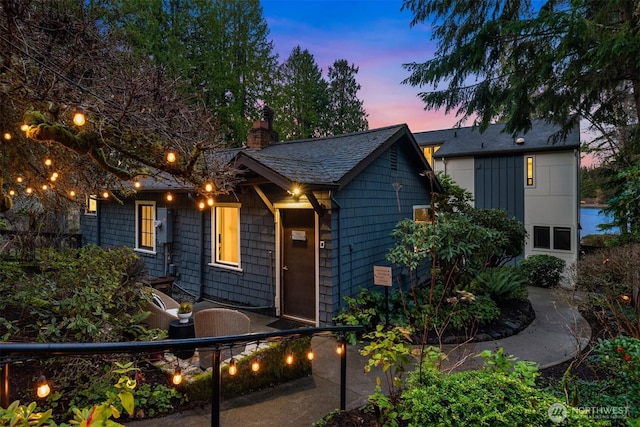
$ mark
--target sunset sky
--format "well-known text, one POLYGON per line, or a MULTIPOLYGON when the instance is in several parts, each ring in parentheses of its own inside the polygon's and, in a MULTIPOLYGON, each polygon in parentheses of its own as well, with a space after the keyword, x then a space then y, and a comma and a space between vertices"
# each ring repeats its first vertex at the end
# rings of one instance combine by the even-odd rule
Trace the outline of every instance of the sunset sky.
POLYGON ((400 12, 402 2, 398 0, 261 0, 264 16, 271 32, 269 37, 274 43, 281 62, 287 59, 293 48, 299 45, 312 54, 325 75, 329 66, 337 59, 344 59, 360 68, 356 78, 362 87, 358 97, 364 101, 364 107, 368 113, 369 127, 375 128, 407 122, 412 132, 449 128, 455 124, 456 118, 439 112, 425 111, 422 103, 417 96, 419 89, 408 85, 402 85, 401 81, 410 75, 402 67, 402 63, 426 61, 432 54, 434 49, 427 26, 410 27, 412 15, 409 11, 400 12))
MULTIPOLYGON (((402 80, 408 77, 409 73, 403 69, 402 64, 412 62, 423 62, 431 58, 435 50, 435 44, 432 40, 428 24, 410 27, 412 15, 409 11, 401 11, 402 0, 261 0, 264 15, 270 30, 269 39, 273 41, 281 62, 287 59, 293 48, 299 45, 312 54, 325 75, 329 66, 337 59, 344 59, 360 68, 356 78, 362 87, 359 95, 368 114, 369 128, 375 128, 404 123, 414 132, 452 128, 458 120, 454 115, 445 115, 443 111, 424 111, 424 105, 416 95, 421 91, 428 91, 430 87, 419 88, 401 84, 402 80)), ((592 159, 584 159, 582 164, 592 164, 592 159)), ((589 134, 583 132, 582 139, 590 138, 589 134)), ((468 121, 465 126, 473 125, 468 121)))

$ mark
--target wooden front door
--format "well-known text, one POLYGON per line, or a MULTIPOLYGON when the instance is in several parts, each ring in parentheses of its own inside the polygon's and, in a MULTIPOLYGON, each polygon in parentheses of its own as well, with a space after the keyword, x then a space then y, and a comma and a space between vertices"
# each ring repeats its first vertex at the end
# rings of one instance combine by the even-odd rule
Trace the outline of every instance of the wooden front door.
POLYGON ((315 212, 310 209, 281 209, 280 213, 282 226, 281 280, 282 302, 282 312, 283 316, 316 322, 316 271, 315 212))

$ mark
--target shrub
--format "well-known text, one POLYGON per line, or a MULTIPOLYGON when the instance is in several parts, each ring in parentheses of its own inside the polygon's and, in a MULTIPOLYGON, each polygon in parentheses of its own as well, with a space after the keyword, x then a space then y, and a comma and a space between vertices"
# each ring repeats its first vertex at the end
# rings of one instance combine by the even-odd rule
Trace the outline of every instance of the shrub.
POLYGON ((530 286, 536 286, 546 288, 556 287, 560 282, 561 276, 565 265, 565 261, 557 257, 549 255, 542 254, 540 255, 533 255, 520 261, 519 265, 523 272, 530 286))
POLYGON ((4 280, 0 280, 0 293, 4 296, 0 301, 0 313, 9 323, 0 324, 0 337, 5 340, 49 342, 103 342, 126 341, 145 333, 139 324, 145 315, 141 310, 140 280, 139 258, 131 249, 125 248, 105 250, 95 246, 86 246, 81 249, 59 252, 49 249, 41 251, 36 272, 11 270, 2 274, 4 280))
MULTIPOLYGON (((306 355, 311 346, 311 337, 300 337, 290 341, 279 343, 274 343, 268 347, 259 350, 253 354, 235 357, 237 364, 237 375, 231 376, 228 372, 228 364, 223 364, 221 377, 222 397, 230 398, 262 389, 293 379, 302 377, 311 373, 311 361, 307 359, 306 355), (260 357, 260 370, 258 374, 251 371, 251 364, 255 357, 260 357), (288 353, 293 353, 294 364, 286 365, 284 361, 288 353)), ((209 370, 192 378, 190 382, 182 384, 182 392, 188 396, 190 401, 210 400, 212 396, 212 389, 211 385, 212 371, 209 370)))
POLYGON ((526 290, 527 279, 522 272, 522 270, 512 267, 505 267, 489 269, 480 273, 476 280, 478 293, 485 293, 492 299, 498 303, 511 300, 526 301, 528 297, 527 288, 526 290))
POLYGON ((594 308, 593 312, 600 313, 602 324, 616 327, 611 331, 612 335, 625 335, 640 338, 640 301, 633 300, 634 288, 639 285, 637 275, 640 270, 640 245, 636 244, 619 247, 604 248, 586 256, 577 263, 577 277, 576 285, 579 290, 589 292, 590 296, 589 302, 594 308))
POLYGON ((421 377, 414 375, 409 378, 409 388, 403 393, 399 411, 400 417, 407 421, 407 426, 458 426, 465 425, 494 427, 498 425, 514 427, 537 426, 593 426, 599 424, 578 411, 566 410, 566 419, 558 423, 551 421, 549 411, 553 404, 559 404, 558 400, 550 394, 544 392, 498 370, 476 370, 456 372, 446 375, 433 371, 426 370, 421 377))

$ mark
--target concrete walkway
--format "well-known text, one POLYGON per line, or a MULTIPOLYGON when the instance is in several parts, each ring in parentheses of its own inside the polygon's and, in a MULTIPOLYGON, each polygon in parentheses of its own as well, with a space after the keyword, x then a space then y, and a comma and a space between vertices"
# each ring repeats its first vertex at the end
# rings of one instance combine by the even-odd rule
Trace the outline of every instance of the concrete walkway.
MULTIPOLYGON (((316 355, 313 362, 313 375, 271 388, 222 402, 220 422, 222 426, 265 427, 292 427, 309 426, 340 406, 340 360, 335 352, 336 342, 330 337, 313 337, 312 346, 316 355)), ((561 363, 572 358, 588 344, 591 334, 590 326, 580 315, 560 294, 550 290, 538 288, 529 288, 529 297, 537 316, 529 327, 517 335, 500 340, 468 344, 456 347, 448 346, 443 350, 449 355, 448 367, 452 369, 470 369, 480 366, 483 361, 472 356, 485 349, 495 350, 502 347, 507 354, 515 355, 518 359, 535 361, 543 368, 561 363)), ((376 373, 364 373, 366 359, 358 354, 360 347, 349 346, 347 356, 347 409, 356 408, 366 403, 368 397, 375 389, 376 373)), ((131 422, 126 425, 133 427, 171 426, 188 427, 211 426, 210 406, 182 413, 178 413, 159 419, 131 422)), ((274 319, 250 313, 252 320, 252 328, 255 332, 270 330, 265 326, 274 319)))

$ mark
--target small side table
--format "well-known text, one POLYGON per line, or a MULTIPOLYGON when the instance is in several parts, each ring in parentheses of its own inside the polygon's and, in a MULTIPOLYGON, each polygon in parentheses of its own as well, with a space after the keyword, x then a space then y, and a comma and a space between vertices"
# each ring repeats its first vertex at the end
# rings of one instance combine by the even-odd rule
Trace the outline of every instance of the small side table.
MULTIPOLYGON (((189 319, 188 323, 182 323, 178 320, 171 321, 169 328, 168 335, 170 339, 182 339, 195 338, 195 330, 193 320, 189 319)), ((185 350, 174 350, 174 355, 180 359, 186 359, 191 358, 194 354, 194 349, 189 349, 185 350)))

